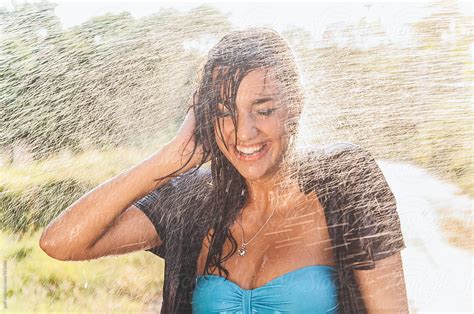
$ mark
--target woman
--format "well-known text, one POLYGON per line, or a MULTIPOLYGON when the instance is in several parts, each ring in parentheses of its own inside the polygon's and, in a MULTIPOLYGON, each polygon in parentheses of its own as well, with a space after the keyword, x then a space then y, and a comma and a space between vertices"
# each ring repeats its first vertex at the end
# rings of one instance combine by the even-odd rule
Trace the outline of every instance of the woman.
POLYGON ((294 142, 303 100, 297 71, 290 50, 282 38, 273 31, 264 28, 229 33, 210 51, 188 114, 175 138, 147 160, 102 184, 82 197, 68 208, 45 229, 40 241, 41 248, 51 257, 62 260, 82 260, 146 249, 166 259, 162 313, 258 312, 265 313, 285 312, 296 313, 375 313, 379 311, 408 312, 400 251, 404 246, 393 195, 376 163, 366 151, 355 145, 342 143, 296 152, 294 142), (208 161, 212 164, 209 171, 199 168, 208 161))

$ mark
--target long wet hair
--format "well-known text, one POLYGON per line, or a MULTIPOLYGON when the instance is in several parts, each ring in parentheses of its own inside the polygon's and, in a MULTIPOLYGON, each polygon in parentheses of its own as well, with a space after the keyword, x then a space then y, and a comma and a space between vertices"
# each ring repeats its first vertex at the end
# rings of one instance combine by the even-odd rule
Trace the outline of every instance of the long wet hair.
POLYGON ((203 145, 203 157, 197 169, 210 157, 213 190, 207 208, 212 212, 211 223, 213 233, 208 235, 210 246, 204 269, 204 274, 212 274, 211 269, 217 268, 221 277, 223 271, 227 279, 229 272, 221 265, 237 251, 237 242, 229 230, 238 214, 245 205, 248 197, 248 192, 245 180, 220 150, 217 144, 216 135, 223 138, 222 126, 219 118, 218 103, 222 104, 230 113, 233 124, 237 127, 236 106, 236 98, 238 87, 245 76, 254 69, 272 69, 276 75, 276 79, 282 84, 286 97, 290 118, 287 122, 289 142, 286 152, 290 151, 296 134, 303 101, 302 90, 299 81, 299 74, 291 51, 284 39, 275 31, 265 28, 254 28, 241 31, 234 31, 226 35, 209 51, 207 61, 204 65, 193 96, 191 105, 194 109, 196 125, 194 136, 196 145, 203 145), (230 241, 232 248, 229 254, 222 256, 226 240, 230 241))

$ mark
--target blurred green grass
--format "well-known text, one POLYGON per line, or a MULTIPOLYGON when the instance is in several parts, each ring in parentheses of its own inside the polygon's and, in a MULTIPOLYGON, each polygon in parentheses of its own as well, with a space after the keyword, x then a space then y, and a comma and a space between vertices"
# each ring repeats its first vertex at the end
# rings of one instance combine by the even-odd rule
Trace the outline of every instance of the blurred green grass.
POLYGON ((10 190, 23 190, 29 187, 51 181, 57 181, 67 179, 72 179, 89 184, 96 185, 130 167, 142 160, 148 155, 151 155, 155 149, 143 149, 120 147, 115 149, 102 151, 94 150, 85 151, 78 154, 74 154, 68 151, 63 151, 46 159, 19 164, 6 165, 0 166, 0 185, 10 190))
POLYGON ((120 256, 111 256, 89 261, 58 261, 46 255, 39 247, 39 239, 43 228, 59 213, 88 189, 121 172, 148 156, 152 151, 121 148, 111 151, 92 151, 74 155, 62 153, 41 161, 35 161, 27 164, 0 166, 0 212, 2 219, 2 230, 0 237, 2 260, 7 262, 7 308, 9 312, 66 312, 70 313, 99 312, 158 312, 161 304, 161 294, 163 279, 164 261, 151 253, 142 251, 120 256))
POLYGON ((120 256, 111 256, 89 261, 78 261, 68 262, 55 260, 46 255, 38 246, 40 231, 28 237, 20 237, 2 232, 0 238, 2 245, 2 260, 7 261, 7 308, 9 312, 66 312, 70 313, 99 312, 158 312, 160 305, 163 277, 164 261, 150 253, 142 251, 120 256))

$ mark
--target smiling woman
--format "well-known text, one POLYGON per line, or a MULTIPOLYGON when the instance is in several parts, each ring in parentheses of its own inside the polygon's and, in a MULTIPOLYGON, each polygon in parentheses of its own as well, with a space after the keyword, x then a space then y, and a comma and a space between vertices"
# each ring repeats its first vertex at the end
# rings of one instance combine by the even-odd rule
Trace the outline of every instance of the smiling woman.
POLYGON ((52 257, 65 260, 80 260, 147 249, 165 259, 165 276, 162 313, 254 313, 290 312, 295 313, 360 313, 382 311, 408 312, 403 272, 399 251, 405 246, 401 231, 394 198, 379 168, 369 153, 356 145, 341 143, 298 151, 294 145, 303 101, 298 74, 291 52, 285 41, 274 31, 267 29, 249 29, 228 34, 210 51, 186 118, 174 139, 158 152, 137 166, 97 187, 73 204, 47 227, 42 236, 40 246, 52 257), (210 161, 210 172, 199 168, 210 161))
POLYGON ((288 104, 283 101, 282 88, 276 78, 271 76, 269 70, 260 68, 249 72, 242 80, 236 96, 236 105, 231 112, 220 103, 218 109, 222 113, 214 124, 218 147, 232 164, 247 179, 254 180, 273 176, 277 170, 287 146, 288 132, 285 127, 285 123, 288 119, 288 104), (236 117, 232 120, 232 111, 236 117), (239 123, 234 125, 234 120, 239 123))

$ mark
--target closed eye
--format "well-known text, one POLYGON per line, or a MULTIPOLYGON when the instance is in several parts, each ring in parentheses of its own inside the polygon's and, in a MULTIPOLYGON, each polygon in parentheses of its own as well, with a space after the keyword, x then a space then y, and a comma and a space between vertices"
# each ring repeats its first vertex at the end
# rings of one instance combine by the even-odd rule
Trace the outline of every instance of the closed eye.
POLYGON ((269 116, 277 110, 277 108, 268 108, 270 109, 259 110, 256 112, 260 115, 265 116, 269 116))

